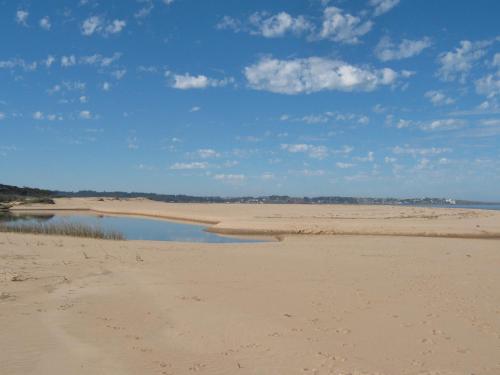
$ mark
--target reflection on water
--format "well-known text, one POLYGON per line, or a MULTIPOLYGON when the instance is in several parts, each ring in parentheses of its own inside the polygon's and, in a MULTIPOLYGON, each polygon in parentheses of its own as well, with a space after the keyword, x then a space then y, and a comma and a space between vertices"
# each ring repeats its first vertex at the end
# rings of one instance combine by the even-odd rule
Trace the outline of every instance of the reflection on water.
POLYGON ((162 220, 132 217, 110 216, 83 214, 40 214, 32 213, 14 214, 6 212, 0 214, 0 223, 5 223, 5 225, 16 225, 46 223, 48 224, 69 223, 81 224, 98 227, 106 231, 116 231, 122 233, 127 240, 144 240, 167 241, 218 243, 262 242, 258 240, 229 237, 225 237, 204 231, 205 226, 178 223, 162 220))
POLYGON ((6 223, 9 222, 16 222, 20 223, 28 221, 32 223, 38 223, 45 222, 53 218, 56 215, 50 214, 28 214, 16 215, 12 214, 7 211, 0 211, 0 222, 6 223))

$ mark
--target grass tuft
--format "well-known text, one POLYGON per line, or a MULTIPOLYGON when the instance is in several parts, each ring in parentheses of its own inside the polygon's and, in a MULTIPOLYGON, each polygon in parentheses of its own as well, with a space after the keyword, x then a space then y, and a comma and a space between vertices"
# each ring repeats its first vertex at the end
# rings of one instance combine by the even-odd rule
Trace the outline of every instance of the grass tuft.
POLYGON ((100 228, 83 224, 67 223, 56 223, 14 224, 4 224, 0 223, 0 232, 22 233, 69 236, 99 239, 114 240, 126 240, 122 233, 114 231, 105 231, 100 228))

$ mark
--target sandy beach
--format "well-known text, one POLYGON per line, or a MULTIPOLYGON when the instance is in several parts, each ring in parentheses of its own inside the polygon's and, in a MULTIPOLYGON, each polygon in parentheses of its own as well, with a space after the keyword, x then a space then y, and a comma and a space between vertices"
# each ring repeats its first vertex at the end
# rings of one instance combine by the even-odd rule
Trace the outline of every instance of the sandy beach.
MULTIPOLYGON (((0 233, 0 374, 276 374, 395 375, 408 374, 431 375, 495 375, 500 373, 500 212, 476 210, 378 206, 171 204, 141 200, 58 199, 52 209, 66 210, 83 209, 126 215, 144 215, 206 223, 211 231, 228 234, 278 235, 279 241, 237 244, 206 244, 142 241, 116 241, 0 233)), ((45 205, 28 208, 47 209, 45 205)))

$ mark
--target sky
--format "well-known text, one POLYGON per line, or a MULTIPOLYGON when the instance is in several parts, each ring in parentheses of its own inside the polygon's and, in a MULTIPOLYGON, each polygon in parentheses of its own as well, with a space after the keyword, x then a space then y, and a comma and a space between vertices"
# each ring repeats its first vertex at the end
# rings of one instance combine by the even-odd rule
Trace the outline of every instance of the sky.
POLYGON ((233 196, 254 195, 409 197, 437 197, 500 201, 500 2, 495 0, 450 0, 434 1, 388 0, 281 0, 214 1, 190 0, 0 0, 0 183, 63 190, 114 190, 179 194, 233 196))

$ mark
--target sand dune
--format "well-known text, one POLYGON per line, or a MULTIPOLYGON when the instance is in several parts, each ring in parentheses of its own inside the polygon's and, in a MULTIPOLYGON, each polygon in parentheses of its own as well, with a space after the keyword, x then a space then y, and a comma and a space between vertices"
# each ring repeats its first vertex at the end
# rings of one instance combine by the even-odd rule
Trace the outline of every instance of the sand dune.
MULTIPOLYGON (((0 374, 15 374, 346 374, 495 375, 500 373, 500 242, 496 240, 353 235, 286 235, 278 242, 235 244, 202 244, 130 241, 110 241, 0 233, 0 374)), ((251 229, 264 232, 309 233, 377 230, 379 234, 398 233, 453 235, 499 233, 498 213, 481 211, 345 206, 173 205, 140 200, 125 201, 69 200, 57 201, 57 209, 92 208, 100 211, 163 216, 214 223, 215 228, 236 230, 251 229)))

